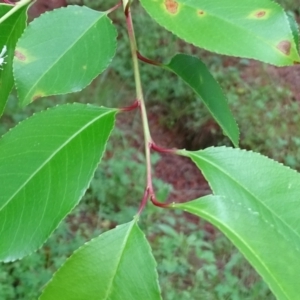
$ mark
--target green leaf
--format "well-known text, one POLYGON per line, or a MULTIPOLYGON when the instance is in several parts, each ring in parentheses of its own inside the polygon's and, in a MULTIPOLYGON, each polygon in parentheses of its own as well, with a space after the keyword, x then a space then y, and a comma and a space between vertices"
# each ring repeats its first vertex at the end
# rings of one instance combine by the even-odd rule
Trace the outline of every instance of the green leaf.
POLYGON ((0 141, 0 181, 1 185, 0 202, 0 260, 11 261, 21 258, 40 247, 61 221, 74 207, 84 194, 91 180, 95 170, 102 156, 109 136, 114 124, 116 110, 80 104, 58 106, 37 114, 21 123, 2 137, 0 141))
POLYGON ((213 117, 221 127, 226 135, 230 138, 234 145, 238 147, 239 134, 239 130, 234 118, 232 115, 228 105, 226 97, 224 95, 222 90, 203 62, 198 59, 198 58, 182 54, 177 54, 172 59, 169 64, 165 65, 166 68, 172 71, 184 80, 195 92, 203 101, 203 102, 213 117))
POLYGON ((279 5, 269 0, 245 0, 241 1, 233 0, 216 0, 212 1, 202 0, 140 0, 143 6, 153 19, 162 26, 186 41, 195 45, 217 53, 229 55, 256 59, 279 66, 292 65, 296 62, 300 62, 300 58, 296 48, 296 45, 285 13, 279 5))
POLYGON ((72 6, 67 6, 42 15, 30 23, 17 45, 14 62, 14 69, 15 79, 19 97, 22 105, 26 105, 34 100, 48 95, 61 94, 79 91, 85 87, 99 74, 106 69, 115 54, 117 33, 111 21, 104 12, 97 12, 86 7, 72 6))
POLYGON ((238 248, 262 276, 278 299, 298 299, 300 292, 299 278, 300 262, 300 228, 299 224, 300 202, 300 174, 293 170, 256 153, 235 149, 220 147, 195 152, 179 151, 182 155, 190 157, 204 174, 216 196, 210 196, 175 206, 202 217, 219 227, 238 248))
POLYGON ((89 242, 77 250, 56 273, 53 278, 48 284, 42 294, 39 300, 48 300, 53 299, 60 300, 79 300, 86 299, 93 300, 104 299, 116 300, 135 299, 152 300, 161 299, 156 270, 156 264, 149 245, 144 235, 137 225, 135 219, 131 222, 117 227, 103 234, 89 242))
MULTIPOLYGON (((0 69, 0 116, 2 115, 9 95, 13 87, 14 83, 12 68, 12 63, 14 54, 14 50, 17 42, 20 37, 26 26, 26 12, 28 5, 24 6, 18 10, 11 16, 5 20, 0 24, 0 53, 4 46, 8 47, 5 56, 5 60, 6 64, 1 67, 3 70, 0 69)), ((12 9, 12 5, 0 5, 0 18, 2 17, 12 9)))
POLYGON ((292 31, 295 42, 297 48, 298 54, 299 52, 299 31, 298 24, 295 19, 293 15, 293 14, 288 12, 287 15, 288 20, 292 31))

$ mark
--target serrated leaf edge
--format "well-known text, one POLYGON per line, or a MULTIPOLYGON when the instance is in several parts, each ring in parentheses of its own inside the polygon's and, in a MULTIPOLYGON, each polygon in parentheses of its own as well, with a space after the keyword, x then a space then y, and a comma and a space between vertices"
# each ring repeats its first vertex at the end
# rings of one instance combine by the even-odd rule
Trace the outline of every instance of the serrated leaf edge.
MULTIPOLYGON (((242 152, 247 153, 251 153, 257 156, 258 157, 262 157, 267 158, 270 162, 271 163, 283 166, 292 171, 296 174, 299 175, 299 173, 292 169, 283 165, 283 164, 278 162, 263 155, 252 151, 248 151, 243 149, 228 147, 223 146, 221 147, 210 147, 203 150, 196 151, 192 151, 180 150, 177 153, 181 154, 188 157, 197 165, 193 158, 191 157, 195 157, 195 153, 198 152, 205 152, 206 150, 213 149, 233 149, 233 150, 242 152)), ((271 216, 272 215, 283 224, 296 236, 300 239, 300 235, 283 220, 272 210, 268 207, 262 202, 246 188, 242 184, 238 183, 239 186, 242 187, 245 192, 250 195, 252 199, 255 199, 255 201, 261 204, 265 209, 267 211, 271 212, 271 216)), ((207 160, 202 158, 203 157, 197 157, 199 158, 213 166, 217 169, 224 174, 233 181, 236 182, 236 179, 232 179, 232 177, 228 175, 229 174, 222 169, 221 169, 216 165, 207 160)), ((214 190, 208 180, 208 184, 213 192, 214 190)), ((297 250, 300 251, 300 249, 296 247, 297 250)), ((204 177, 206 178, 205 174, 203 173, 204 177)), ((285 240, 289 241, 286 237, 285 240)), ((278 233, 280 233, 279 230, 278 233)), ((219 195, 222 196, 224 195, 219 195)))
MULTIPOLYGON (((108 16, 106 12, 102 12, 98 11, 99 13, 103 13, 103 16, 107 17, 108 20, 114 29, 115 33, 115 40, 114 38, 115 44, 115 49, 113 54, 111 58, 107 63, 105 67, 94 77, 87 83, 87 85, 74 91, 75 90, 65 93, 53 93, 42 96, 43 97, 59 95, 70 94, 75 92, 79 92, 81 91, 91 84, 92 81, 98 76, 105 71, 112 61, 115 56, 117 49, 117 31, 112 21, 108 16)), ((29 24, 26 28, 31 28, 29 27, 33 26, 34 22, 38 19, 40 20, 42 18, 46 15, 54 13, 57 11, 69 9, 67 8, 71 6, 80 8, 80 6, 76 5, 68 5, 68 7, 63 7, 55 9, 51 11, 47 11, 44 13, 40 15, 40 17, 35 19, 31 22, 29 24)), ((20 96, 18 82, 16 79, 15 69, 13 63, 13 75, 18 96, 19 94, 20 96)), ((22 106, 23 107, 33 102, 31 98, 30 100, 32 101, 27 101, 24 103, 23 99, 18 99, 20 100, 21 107, 22 106)), ((27 90, 27 95, 24 99, 25 99, 29 96, 28 95, 30 92, 34 87, 32 87, 29 92, 27 90)), ((25 33, 24 29, 23 33, 19 39, 22 39, 25 33)))
MULTIPOLYGON (((68 213, 65 214, 65 215, 57 225, 49 234, 47 238, 45 240, 40 246, 33 250, 28 252, 27 254, 20 257, 12 258, 0 260, 1 261, 6 263, 7 262, 12 262, 20 260, 26 256, 27 256, 35 252, 41 248, 45 243, 51 235, 59 226, 67 215, 76 207, 84 195, 89 186, 92 179, 98 166, 97 164, 93 171, 91 176, 88 181, 88 184, 82 190, 82 192, 78 199, 77 203, 75 203, 68 213)), ((111 133, 114 128, 115 124, 115 119, 111 130, 108 135, 108 137, 105 144, 104 150, 100 158, 99 163, 102 159, 105 152, 105 149, 109 138, 111 133)), ((19 125, 24 122, 30 118, 32 118, 39 114, 39 113, 35 113, 30 117, 18 123, 18 125, 19 125)), ((43 113, 49 110, 62 106, 63 105, 56 105, 55 107, 49 108, 44 111, 40 112, 41 113, 43 113)), ((6 202, 0 209, 0 211, 6 206, 9 202, 6 202)), ((65 104, 65 106, 76 105, 79 103, 73 103, 71 104, 65 104)), ((9 132, 14 130, 17 126, 15 126, 15 127, 9 130, 9 132)), ((7 131, 7 133, 2 136, 4 136, 8 133, 7 131)), ((117 112, 116 110, 115 113, 117 112)))
POLYGON ((204 62, 194 55, 191 55, 178 52, 173 56, 167 64, 163 64, 163 67, 176 75, 188 86, 192 89, 194 93, 200 97, 202 101, 206 108, 213 117, 214 119, 224 132, 224 136, 225 134, 237 148, 239 143, 240 137, 240 132, 238 124, 231 111, 230 108, 227 96, 224 92, 224 90, 220 84, 217 79, 215 79, 213 75, 209 72, 221 90, 226 101, 233 120, 235 124, 238 131, 237 142, 237 144, 231 139, 229 134, 228 134, 227 130, 223 130, 223 125, 220 124, 217 119, 215 115, 203 99, 201 95, 187 82, 180 76, 173 71, 169 66, 169 65, 176 56, 181 55, 182 55, 195 58, 201 62, 206 66, 207 70, 209 70, 204 62))
MULTIPOLYGON (((175 33, 173 30, 167 28, 163 25, 155 18, 148 11, 144 6, 142 1, 141 0, 141 4, 144 9, 151 18, 158 24, 165 29, 170 32, 177 37, 190 44, 198 48, 203 49, 207 51, 221 55, 239 58, 243 58, 252 59, 270 64, 271 65, 282 67, 285 66, 289 66, 285 64, 275 64, 271 61, 267 60, 262 60, 252 56, 240 56, 232 54, 226 54, 221 52, 217 50, 211 50, 204 46, 200 46, 196 44, 193 42, 189 41, 175 33)), ((297 49, 294 39, 293 35, 290 28, 291 39, 294 43, 294 45, 297 49)), ((276 4, 274 1, 270 1, 273 2, 280 7, 286 18, 286 14, 282 7, 277 3, 276 4)), ((286 20, 288 23, 289 29, 290 27, 289 22, 286 20)), ((269 44, 264 42, 264 40, 262 40, 265 44, 269 45, 269 44)), ((292 61, 290 65, 293 65, 292 61)), ((275 45, 271 45, 272 47, 275 45)))
MULTIPOLYGON (((201 212, 201 217, 203 217, 210 222, 215 226, 231 241, 230 235, 222 229, 225 228, 234 236, 245 246, 260 263, 268 273, 273 279, 273 281, 277 283, 277 285, 286 296, 288 299, 288 295, 286 294, 284 289, 280 283, 267 266, 264 262, 249 245, 249 243, 244 242, 244 239, 224 223, 220 222, 218 218, 214 217, 214 215, 206 213, 199 209, 201 212), (211 222, 213 219, 215 222, 211 222)), ((262 221, 270 228, 275 231, 281 236, 282 236, 285 241, 289 242, 289 240, 279 231, 263 218, 259 216, 262 221)), ((193 214, 191 211, 185 208, 180 208, 190 204, 189 202, 198 201, 206 196, 193 200, 186 203, 179 204, 174 206, 174 208, 178 208, 182 209, 187 212, 193 214)), ((211 197, 218 197, 230 202, 236 204, 232 199, 221 195, 212 194, 211 197)), ((259 274, 265 278, 266 282, 269 282, 258 270, 253 264, 252 266, 256 269, 259 274)), ((237 248, 238 248, 240 252, 245 253, 239 246, 234 243, 237 248)), ((248 209, 245 205, 239 205, 239 207, 243 207, 246 212, 248 209)), ((297 248, 293 248, 298 252, 300 253, 300 250, 297 248)))
MULTIPOLYGON (((54 272, 51 278, 46 284, 39 298, 43 295, 47 286, 53 282, 54 278, 63 266, 64 267, 73 256, 84 248, 88 246, 95 240, 101 236, 108 234, 110 234, 111 230, 117 229, 119 227, 128 224, 133 223, 129 226, 132 227, 127 232, 126 237, 126 241, 128 240, 129 234, 131 231, 134 225, 137 225, 138 219, 135 216, 133 220, 129 222, 124 224, 118 225, 113 229, 107 231, 93 238, 82 245, 73 252, 71 256, 66 259, 59 269, 54 272)), ((141 234, 142 234, 149 251, 153 258, 154 264, 155 262, 155 267, 157 267, 157 263, 152 254, 151 249, 147 240, 145 236, 139 227, 137 226, 137 230, 139 230, 141 234)), ((158 277, 156 268, 154 268, 154 271, 156 279, 157 286, 159 287, 159 292, 161 292, 160 289, 158 277)), ((109 294, 112 290, 111 288, 109 292, 108 290, 106 296, 104 299, 111 299, 109 298, 109 294)), ((111 286, 113 283, 113 278, 111 281, 111 286)), ((121 245, 124 245, 125 238, 124 240, 123 238, 123 244, 121 245)), ((115 273, 113 277, 114 279, 115 277, 115 273)), ((121 260, 120 258, 119 263, 121 260)), ((124 246, 123 249, 125 248, 124 246)))

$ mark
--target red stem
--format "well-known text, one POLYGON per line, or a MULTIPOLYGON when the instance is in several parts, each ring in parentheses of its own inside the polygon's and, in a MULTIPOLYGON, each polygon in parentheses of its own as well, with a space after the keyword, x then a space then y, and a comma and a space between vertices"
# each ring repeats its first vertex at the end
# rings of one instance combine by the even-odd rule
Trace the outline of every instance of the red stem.
POLYGON ((157 66, 162 66, 163 64, 159 62, 149 59, 141 55, 139 51, 137 51, 137 55, 138 59, 146 63, 157 66))
POLYGON ((105 12, 107 12, 107 14, 108 14, 112 12, 118 8, 122 5, 122 1, 121 1, 114 6, 105 12))
POLYGON ((8 4, 14 5, 17 4, 8 0, 3 0, 4 2, 8 4))
POLYGON ((141 202, 138 212, 138 215, 140 215, 144 208, 148 200, 149 196, 149 188, 146 188, 141 202))
POLYGON ((133 104, 127 107, 121 108, 120 111, 122 112, 126 112, 131 111, 135 109, 140 107, 140 102, 139 100, 135 100, 133 104))
POLYGON ((175 154, 175 153, 177 149, 172 149, 164 148, 159 146, 154 143, 151 143, 150 145, 150 149, 151 149, 157 152, 162 153, 166 153, 175 154))
POLYGON ((153 195, 151 195, 150 199, 153 204, 154 205, 158 207, 165 208, 171 207, 169 206, 172 204, 166 203, 162 203, 156 200, 154 193, 153 195))
POLYGON ((141 59, 148 63, 159 65, 161 65, 158 63, 145 58, 137 52, 137 47, 134 32, 133 25, 131 17, 130 6, 131 0, 129 0, 124 8, 124 13, 126 18, 127 28, 131 49, 136 86, 136 93, 137 103, 125 109, 125 111, 130 110, 140 105, 140 109, 143 126, 145 147, 146 167, 147 177, 146 182, 146 186, 142 200, 138 211, 138 215, 140 215, 145 207, 149 198, 154 205, 161 207, 166 207, 170 204, 159 203, 156 199, 152 181, 151 154, 151 150, 153 142, 150 133, 147 115, 143 95, 140 75, 139 70, 138 59, 141 59))

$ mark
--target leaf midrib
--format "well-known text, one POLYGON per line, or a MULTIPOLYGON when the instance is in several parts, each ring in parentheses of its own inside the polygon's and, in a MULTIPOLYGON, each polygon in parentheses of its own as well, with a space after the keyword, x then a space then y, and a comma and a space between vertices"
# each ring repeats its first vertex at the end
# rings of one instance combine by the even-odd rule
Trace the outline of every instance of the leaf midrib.
MULTIPOLYGON (((228 120, 224 120, 217 114, 215 112, 208 104, 208 102, 212 102, 214 101, 211 101, 212 96, 209 101, 204 97, 203 97, 201 92, 202 91, 198 92, 199 87, 199 84, 195 87, 188 82, 184 77, 179 75, 177 71, 175 71, 170 67, 169 66, 172 62, 175 59, 180 56, 196 58, 192 56, 184 54, 178 54, 174 56, 169 64, 164 66, 167 69, 174 73, 182 79, 186 85, 187 85, 199 96, 210 113, 217 121, 219 124, 223 129, 226 134, 233 142, 235 145, 235 139, 237 140, 237 144, 238 146, 239 136, 239 130, 236 122, 229 108, 228 101, 221 87, 219 85, 221 96, 222 94, 222 102, 226 103, 227 108, 227 112, 231 120, 236 128, 233 127, 231 130, 234 131, 237 129, 237 135, 235 138, 236 131, 232 134, 226 125, 226 121, 228 122, 228 120)), ((183 68, 187 68, 185 65, 183 68)), ((216 80, 216 84, 218 84, 217 82, 216 80)))
POLYGON ((32 175, 28 177, 28 179, 24 181, 24 183, 20 185, 20 186, 12 195, 3 205, 0 209, 0 213, 15 197, 38 173, 40 171, 51 161, 53 157, 57 154, 65 147, 82 132, 95 122, 101 118, 113 112, 114 111, 108 111, 106 112, 101 114, 91 120, 73 134, 59 147, 55 150, 53 152, 35 171, 33 171, 32 175))
MULTIPOLYGON (((66 48, 64 52, 59 56, 57 58, 47 69, 45 69, 42 75, 36 82, 28 91, 25 97, 23 98, 27 99, 27 98, 40 82, 44 79, 45 75, 49 73, 51 69, 53 69, 66 54, 67 53, 72 49, 75 44, 78 43, 91 28, 104 17, 107 16, 107 15, 103 13, 100 17, 95 20, 90 26, 83 31, 81 35, 77 36, 77 38, 74 42, 70 44, 70 46, 66 48)), ((30 103, 31 101, 33 99, 30 99, 30 103)))
POLYGON ((115 268, 115 271, 108 285, 107 291, 105 296, 104 299, 109 299, 109 297, 113 289, 112 287, 118 272, 122 259, 122 258, 124 255, 125 249, 134 225, 135 225, 135 221, 133 219, 132 223, 128 229, 128 230, 121 246, 121 250, 117 264, 115 268))
MULTIPOLYGON (((235 23, 229 21, 231 20, 227 19, 224 19, 215 14, 211 13, 208 9, 210 16, 212 16, 238 28, 243 30, 253 37, 274 50, 276 50, 275 49, 274 45, 268 42, 264 39, 260 38, 260 37, 255 35, 245 27, 241 26, 239 26, 235 23)), ((186 2, 182 3, 181 1, 177 1, 182 5, 192 9, 200 9, 199 7, 195 7, 189 3, 188 5, 186 2)), ((293 46, 295 46, 295 42, 293 36, 291 36, 293 43, 293 46)), ((287 59, 290 61, 291 61, 290 56, 285 56, 285 59, 287 59)), ((174 30, 170 29, 168 29, 176 35, 178 35, 174 30)), ((207 49, 207 47, 201 45, 202 48, 207 49)), ((183 39, 186 39, 186 37, 183 37, 183 39)), ((289 24, 287 24, 289 27, 290 28, 289 24)), ((162 26, 165 27, 165 25, 162 26)), ((194 43, 194 41, 191 42, 194 43)))
MULTIPOLYGON (((279 217, 277 213, 274 212, 271 208, 271 207, 266 206, 264 202, 259 200, 256 196, 247 189, 243 184, 239 183, 236 179, 231 176, 222 168, 218 165, 205 158, 204 158, 200 153, 201 157, 199 157, 192 153, 189 153, 188 156, 199 158, 204 161, 213 166, 229 178, 239 186, 247 193, 258 203, 264 207, 272 216, 274 216, 282 223, 292 232, 300 239, 300 237, 299 233, 292 228, 291 227, 285 220, 279 217)), ((283 235, 284 238, 286 239, 287 238, 283 235)))
MULTIPOLYGON (((219 226, 224 228, 234 236, 250 251, 254 257, 256 257, 259 262, 260 262, 261 266, 263 266, 268 273, 273 279, 280 288, 280 289, 284 295, 288 298, 289 298, 284 289, 280 283, 277 279, 277 277, 270 271, 268 267, 260 257, 260 256, 256 254, 257 252, 251 247, 250 246, 239 234, 226 225, 226 223, 222 222, 212 214, 210 214, 202 210, 201 210, 199 214, 203 216, 208 216, 206 219, 215 221, 215 224, 219 224, 219 226)), ((213 197, 217 196, 218 197, 225 198, 230 201, 230 198, 222 196, 216 195, 212 195, 213 197)), ((223 229, 222 232, 226 233, 223 229)), ((242 250, 239 251, 243 252, 242 250)))
MULTIPOLYGON (((20 27, 19 20, 23 18, 22 12, 20 12, 19 17, 13 23, 10 33, 7 37, 6 40, 6 41, 8 45, 8 41, 12 39, 16 32, 17 31, 16 28, 20 27)), ((2 98, 1 93, 2 90, 4 94, 5 94, 7 90, 5 88, 9 85, 7 84, 3 85, 2 82, 3 81, 5 81, 6 77, 3 76, 4 72, 1 72, 0 77, 0 84, 1 88, 0 91, 0 99, 2 98), (3 79, 4 77, 4 80, 3 79)), ((0 117, 2 116, 7 100, 7 99, 4 101, 5 102, 0 104, 0 117)), ((9 84, 11 81, 11 85, 10 90, 12 90, 13 84, 13 77, 12 74, 10 80, 9 84)), ((12 61, 14 60, 11 60, 10 64, 12 69, 12 61)), ((25 28, 25 24, 24 23, 23 29, 25 28)), ((9 61, 8 64, 9 66, 9 61)))

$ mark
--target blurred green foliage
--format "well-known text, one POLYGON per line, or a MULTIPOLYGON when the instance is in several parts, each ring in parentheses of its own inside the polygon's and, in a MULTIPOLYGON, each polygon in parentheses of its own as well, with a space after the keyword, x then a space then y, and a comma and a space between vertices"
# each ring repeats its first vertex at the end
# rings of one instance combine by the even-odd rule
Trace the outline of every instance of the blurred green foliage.
POLYGON ((233 68, 228 72, 232 78, 223 80, 223 86, 227 92, 230 104, 241 130, 241 147, 261 153, 287 165, 295 169, 300 170, 300 134, 299 130, 300 126, 300 102, 294 99, 292 92, 284 86, 272 81, 268 76, 249 83, 243 80, 240 75, 238 69, 233 68))
MULTIPOLYGON (((136 212, 143 193, 145 179, 144 158, 141 151, 132 146, 134 141, 140 139, 132 130, 129 134, 121 124, 115 131, 108 145, 106 156, 98 170, 82 202, 60 226, 41 249, 20 261, 0 265, 0 299, 7 300, 23 299, 36 299, 45 283, 50 279, 52 274, 74 250, 88 240, 120 223, 130 220, 136 212)), ((205 299, 209 300, 274 299, 268 288, 242 256, 218 230, 213 234, 206 230, 203 221, 195 222, 184 214, 172 211, 159 209, 149 205, 140 222, 151 244, 157 262, 163 296, 165 300, 205 299)), ((249 60, 233 60, 227 63, 227 58, 214 55, 185 44, 153 22, 134 1, 134 23, 140 52, 145 56, 155 60, 166 62, 177 52, 188 53, 202 57, 222 86, 241 129, 241 143, 243 147, 263 153, 300 170, 300 125, 299 102, 294 101, 287 89, 258 78, 255 83, 245 81, 242 76, 243 69, 250 67, 249 60)), ((111 14, 119 33, 118 51, 111 67, 92 83, 89 88, 79 93, 41 99, 21 111, 17 106, 16 96, 12 95, 0 124, 0 135, 18 122, 35 112, 56 104, 76 101, 93 103, 113 107, 125 106, 133 101, 134 87, 130 55, 122 11, 119 10, 111 14)), ((160 122, 178 133, 195 142, 197 146, 203 146, 203 140, 197 141, 199 134, 205 131, 210 118, 201 101, 174 75, 153 66, 142 64, 141 69, 146 100, 149 106, 159 105, 161 113, 160 122)), ((159 200, 164 201, 171 190, 170 186, 160 180, 154 180, 159 200)), ((105 10, 113 5, 113 1, 95 1, 76 1, 97 9, 105 10)), ((228 143, 213 125, 209 130, 216 139, 213 144, 228 143)), ((292 10, 299 8, 295 1, 283 0, 279 2, 292 10)), ((153 164, 157 163, 159 156, 154 155, 153 164)))

